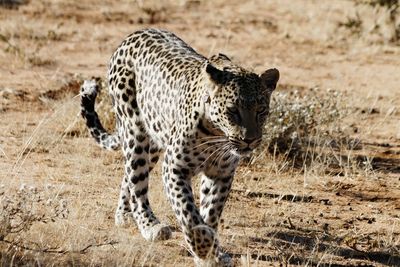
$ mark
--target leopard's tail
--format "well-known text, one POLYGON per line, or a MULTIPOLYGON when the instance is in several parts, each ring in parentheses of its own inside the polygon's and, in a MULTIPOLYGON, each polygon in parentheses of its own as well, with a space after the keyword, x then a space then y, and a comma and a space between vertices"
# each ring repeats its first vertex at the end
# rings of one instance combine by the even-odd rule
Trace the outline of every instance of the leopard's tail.
POLYGON ((117 131, 115 134, 110 134, 106 131, 101 123, 97 113, 95 110, 95 100, 100 87, 95 80, 85 80, 82 86, 80 91, 81 107, 81 116, 85 119, 87 128, 92 136, 98 144, 102 147, 106 149, 113 150, 117 150, 121 145, 120 138, 117 131))

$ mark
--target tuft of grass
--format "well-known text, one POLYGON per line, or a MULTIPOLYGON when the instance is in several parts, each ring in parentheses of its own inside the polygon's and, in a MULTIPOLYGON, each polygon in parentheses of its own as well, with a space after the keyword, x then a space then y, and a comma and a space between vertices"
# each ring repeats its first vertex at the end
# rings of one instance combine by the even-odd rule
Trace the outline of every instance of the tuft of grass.
POLYGON ((381 43, 385 42, 397 45, 400 44, 400 0, 354 0, 354 6, 356 11, 354 16, 348 16, 345 20, 338 23, 338 27, 341 28, 347 29, 351 35, 360 36, 369 41, 381 43))
MULTIPOLYGON (((20 188, 16 190, 5 190, 5 187, 0 188, 0 247, 7 247, 7 249, 2 250, 1 254, 5 259, 12 258, 13 253, 21 249, 27 251, 45 251, 46 249, 39 248, 36 244, 22 237, 29 233, 34 225, 41 224, 49 224, 54 223, 58 220, 68 218, 69 211, 67 201, 61 198, 56 194, 49 194, 50 188, 45 188, 39 189, 33 186, 29 186, 22 184, 20 188)), ((1 261, 1 263, 7 265, 5 262, 1 261)))
POLYGON ((292 170, 311 171, 319 173, 339 174, 359 167, 352 157, 352 151, 360 148, 361 144, 359 140, 349 138, 345 133, 341 122, 349 115, 350 111, 343 103, 342 93, 332 90, 324 90, 317 88, 311 88, 301 92, 297 90, 275 93, 271 102, 271 113, 265 126, 262 146, 254 154, 248 163, 253 164, 271 157, 275 165, 273 169, 279 172, 286 170, 292 170))
POLYGON ((338 27, 344 28, 349 30, 351 34, 358 36, 362 33, 363 22, 358 13, 355 13, 357 14, 353 17, 347 17, 345 21, 341 22, 338 23, 338 27))
POLYGON ((155 1, 137 1, 138 7, 145 15, 144 17, 140 17, 137 23, 155 24, 159 23, 163 23, 167 21, 167 5, 163 4, 163 2, 155 1))

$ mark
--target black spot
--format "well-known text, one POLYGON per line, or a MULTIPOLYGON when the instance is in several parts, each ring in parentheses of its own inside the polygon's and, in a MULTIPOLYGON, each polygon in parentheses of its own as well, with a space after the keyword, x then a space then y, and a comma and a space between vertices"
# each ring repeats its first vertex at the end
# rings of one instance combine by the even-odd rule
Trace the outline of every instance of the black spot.
POLYGON ((132 176, 131 178, 131 182, 135 184, 137 184, 139 180, 139 177, 137 176, 132 176))
POLYGON ((130 139, 132 140, 129 140, 129 144, 128 142, 129 146, 129 148, 132 149, 133 148, 135 143, 134 144, 134 140, 130 139))
POLYGON ((137 169, 138 165, 137 161, 132 161, 131 164, 132 169, 135 170, 137 169))
POLYGON ((131 101, 131 105, 133 109, 137 109, 138 107, 138 105, 136 99, 134 99, 131 101))
MULTIPOLYGON (((150 55, 153 51, 154 51, 155 47, 156 46, 151 46, 149 50, 150 55)), ((148 40, 148 42, 149 42, 149 41, 148 40)))
POLYGON ((154 147, 153 146, 150 150, 150 153, 153 154, 154 154, 159 152, 158 148, 154 147))
POLYGON ((189 174, 189 170, 185 168, 182 168, 181 171, 184 175, 188 175, 189 174))
POLYGON ((128 83, 131 88, 135 88, 135 84, 134 79, 129 79, 128 83))
POLYGON ((186 206, 186 208, 189 212, 193 212, 193 208, 192 204, 188 203, 186 206))
POLYGON ((146 138, 146 136, 142 135, 138 135, 137 134, 136 139, 138 142, 143 142, 146 138))
POLYGON ((144 181, 148 176, 148 172, 143 172, 145 173, 141 173, 138 178, 139 180, 144 181))
POLYGON ((135 153, 137 154, 141 154, 143 152, 143 148, 140 146, 136 146, 134 150, 135 153))
POLYGON ((149 147, 150 147, 148 143, 144 148, 144 150, 147 154, 149 151, 149 147))
POLYGON ((212 207, 209 211, 209 216, 213 216, 215 212, 215 211, 212 207))
POLYGON ((173 168, 173 173, 176 175, 181 175, 181 172, 177 169, 173 168))
POLYGON ((142 158, 140 158, 136 160, 137 164, 140 166, 145 166, 146 164, 146 160, 142 158))
POLYGON ((133 110, 131 108, 127 107, 127 112, 129 117, 132 117, 133 115, 133 110))

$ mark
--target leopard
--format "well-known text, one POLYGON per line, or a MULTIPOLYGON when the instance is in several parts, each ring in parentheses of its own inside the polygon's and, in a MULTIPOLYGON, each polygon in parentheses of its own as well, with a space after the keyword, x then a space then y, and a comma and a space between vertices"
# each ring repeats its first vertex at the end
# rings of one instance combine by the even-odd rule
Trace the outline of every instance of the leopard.
POLYGON ((270 68, 259 75, 240 66, 226 55, 221 53, 207 57, 200 54, 172 32, 161 29, 150 28, 136 31, 126 37, 112 55, 108 68, 108 88, 116 120, 114 134, 104 128, 95 109, 95 101, 101 87, 98 80, 86 80, 81 87, 81 114, 92 137, 103 148, 111 150, 121 149, 124 160, 124 170, 115 217, 115 225, 126 226, 132 218, 145 240, 156 241, 170 239, 172 232, 171 227, 159 220, 153 212, 148 198, 149 176, 161 157, 161 172, 163 187, 184 237, 188 250, 193 257, 197 266, 232 266, 232 258, 221 247, 217 234, 222 212, 232 187, 234 175, 241 158, 249 156, 262 142, 263 131, 270 109, 271 96, 277 85, 280 74, 276 68, 270 68), (196 204, 192 187, 192 178, 200 176, 199 187, 199 205, 196 204))

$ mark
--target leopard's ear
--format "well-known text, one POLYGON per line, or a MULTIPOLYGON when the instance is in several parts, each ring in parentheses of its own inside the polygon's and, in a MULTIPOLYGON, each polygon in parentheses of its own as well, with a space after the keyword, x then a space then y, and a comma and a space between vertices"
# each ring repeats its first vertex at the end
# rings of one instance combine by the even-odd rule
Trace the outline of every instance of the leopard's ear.
POLYGON ((262 83, 263 87, 269 91, 271 91, 275 90, 277 83, 279 79, 280 75, 279 71, 277 69, 273 68, 274 69, 269 69, 267 70, 263 73, 260 76, 262 83))
POLYGON ((219 52, 218 57, 224 60, 231 61, 231 59, 226 55, 222 53, 220 53, 219 52))
POLYGON ((207 63, 205 69, 205 70, 209 77, 212 82, 218 85, 223 84, 225 80, 224 70, 223 72, 212 65, 213 64, 207 63))
POLYGON ((220 53, 213 55, 209 58, 210 62, 216 63, 231 62, 231 60, 227 55, 220 53))

